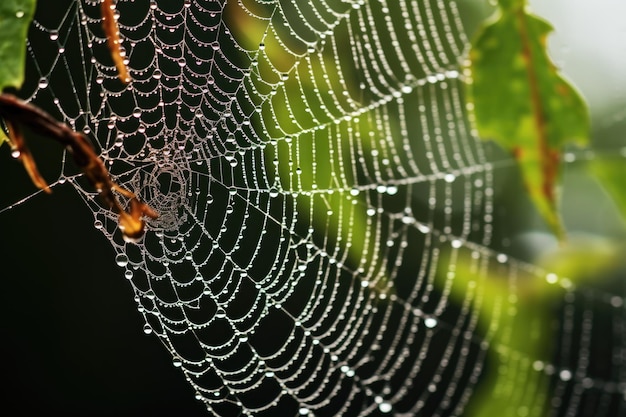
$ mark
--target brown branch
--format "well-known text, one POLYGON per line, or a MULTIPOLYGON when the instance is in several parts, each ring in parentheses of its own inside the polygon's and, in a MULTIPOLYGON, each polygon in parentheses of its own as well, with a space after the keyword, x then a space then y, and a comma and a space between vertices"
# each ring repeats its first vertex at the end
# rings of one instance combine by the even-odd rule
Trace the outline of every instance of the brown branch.
POLYGON ((12 120, 5 120, 8 132, 9 143, 13 151, 13 155, 21 160, 34 185, 43 190, 47 193, 51 193, 51 189, 43 177, 41 176, 30 151, 25 144, 20 125, 12 123, 12 120))
POLYGON ((144 203, 140 202, 135 194, 119 186, 112 181, 108 171, 95 152, 93 147, 84 135, 74 131, 64 124, 57 121, 43 110, 12 95, 6 94, 0 94, 0 115, 5 121, 9 127, 9 140, 14 151, 23 163, 33 182, 36 186, 50 192, 49 186, 41 176, 21 134, 20 124, 26 126, 35 132, 51 138, 61 143, 70 151, 76 164, 83 172, 108 207, 119 215, 119 226, 126 240, 135 241, 142 237, 145 227, 143 215, 154 219, 159 216, 154 210, 144 203), (128 212, 123 209, 114 192, 118 193, 130 199, 130 208, 128 212))

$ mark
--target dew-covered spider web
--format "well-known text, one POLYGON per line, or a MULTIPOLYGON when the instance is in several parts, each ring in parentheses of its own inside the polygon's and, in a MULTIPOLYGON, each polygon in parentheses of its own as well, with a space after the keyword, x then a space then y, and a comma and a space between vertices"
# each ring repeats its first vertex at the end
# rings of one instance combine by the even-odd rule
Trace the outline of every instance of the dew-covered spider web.
POLYGON ((500 174, 513 166, 511 159, 474 134, 463 97, 461 66, 469 44, 462 11, 453 0, 312 0, 117 0, 118 22, 132 80, 127 86, 119 80, 101 25, 100 0, 40 2, 27 45, 29 80, 19 94, 88 136, 118 184, 135 193, 161 215, 147 222, 146 236, 138 243, 125 242, 118 227, 117 215, 104 207, 96 192, 67 157, 51 188, 73 187, 93 214, 93 225, 115 249, 120 280, 125 278, 145 324, 143 331, 162 343, 210 416, 337 416, 386 415, 463 416, 494 371, 509 383, 492 386, 492 395, 519 405, 501 415, 626 416, 626 321, 623 292, 577 283, 512 253, 506 226, 512 219, 502 215, 495 192, 500 174), (525 285, 532 280, 543 283, 555 301, 544 321, 528 321, 522 312, 525 285), (553 340, 553 347, 540 354, 534 351, 532 340, 553 340), (494 299, 493 286, 505 288, 494 299))

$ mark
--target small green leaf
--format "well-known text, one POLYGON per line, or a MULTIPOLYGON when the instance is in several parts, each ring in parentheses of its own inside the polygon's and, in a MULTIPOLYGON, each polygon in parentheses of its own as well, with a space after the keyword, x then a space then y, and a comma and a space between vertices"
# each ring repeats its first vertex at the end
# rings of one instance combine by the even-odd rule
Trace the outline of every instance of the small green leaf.
MULTIPOLYGON (((0 3, 0 61, 2 64, 0 67, 0 93, 9 87, 18 88, 22 86, 24 79, 25 58, 26 50, 26 40, 29 28, 35 12, 36 0, 2 0, 0 3)), ((0 131, 0 145, 7 139, 4 132, 0 131)))
POLYGON ((467 94, 478 134, 486 140, 492 140, 514 155, 520 168, 527 191, 536 208, 553 232, 561 239, 565 236, 559 212, 560 158, 564 146, 571 143, 583 146, 588 144, 590 120, 586 103, 574 87, 563 78, 548 56, 546 49, 546 37, 554 29, 548 22, 528 12, 525 0, 500 0, 498 11, 482 26, 472 44, 469 56, 467 94))
POLYGON ((20 88, 24 80, 24 73, 26 46, 26 41, 28 30, 34 14, 36 4, 36 0, 3 0, 0 4, 0 62, 2 62, 2 66, 0 66, 0 91, 8 87, 20 88))

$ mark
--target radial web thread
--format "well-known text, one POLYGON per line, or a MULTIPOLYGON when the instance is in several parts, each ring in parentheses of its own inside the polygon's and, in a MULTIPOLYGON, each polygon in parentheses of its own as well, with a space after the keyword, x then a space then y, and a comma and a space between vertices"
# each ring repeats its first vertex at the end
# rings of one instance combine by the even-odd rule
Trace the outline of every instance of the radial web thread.
POLYGON ((28 39, 28 65, 35 81, 22 88, 21 95, 90 137, 115 180, 159 212, 160 218, 148 221, 147 235, 137 244, 123 241, 115 214, 103 208, 95 192, 68 160, 52 187, 74 187, 94 216, 94 225, 110 242, 145 323, 144 331, 161 341, 211 416, 346 415, 461 416, 475 392, 491 351, 495 349, 520 381, 532 373, 552 386, 543 397, 517 387, 500 387, 500 395, 528 395, 529 416, 547 407, 554 416, 574 416, 585 403, 600 417, 625 412, 626 370, 625 318, 622 295, 577 286, 534 265, 504 254, 497 233, 493 179, 505 163, 492 160, 492 146, 476 137, 464 105, 461 66, 469 42, 455 1, 241 0, 117 0, 118 21, 132 80, 127 86, 119 80, 102 31, 99 1, 62 1, 41 4, 28 39), (539 361, 507 344, 502 324, 515 314, 523 280, 544 278, 560 299, 558 355, 539 361), (499 271, 509 293, 483 315, 490 269, 499 271), (606 358, 612 370, 603 376, 589 371, 593 353, 608 337, 613 346, 606 358), (462 264, 476 272, 476 280, 458 279, 462 264), (610 326, 595 326, 598 310, 610 326))

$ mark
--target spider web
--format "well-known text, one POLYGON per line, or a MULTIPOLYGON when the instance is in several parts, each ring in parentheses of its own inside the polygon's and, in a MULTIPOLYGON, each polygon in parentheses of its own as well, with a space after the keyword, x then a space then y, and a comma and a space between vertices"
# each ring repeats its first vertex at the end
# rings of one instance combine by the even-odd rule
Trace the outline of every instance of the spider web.
POLYGON ((507 253, 505 219, 497 217, 496 176, 512 164, 474 134, 465 108, 460 68, 468 43, 456 2, 436 0, 412 1, 178 1, 118 0, 120 30, 133 81, 127 85, 120 83, 101 28, 100 1, 55 1, 55 11, 41 1, 28 41, 30 79, 20 94, 91 138, 116 181, 161 213, 138 244, 123 241, 115 214, 103 208, 95 192, 67 159, 52 187, 73 187, 94 215, 94 225, 114 247, 117 262, 132 291, 147 334, 158 337, 210 415, 463 415, 477 389, 494 349, 521 387, 500 387, 494 395, 527 397, 525 415, 623 415, 626 378, 623 297, 610 291, 574 286, 570 280, 507 253), (539 362, 530 353, 517 350, 504 322, 515 316, 520 285, 536 277, 557 290, 556 350, 539 362), (507 284, 508 295, 487 315, 480 312, 490 285, 487 270, 495 269, 507 284), (540 395, 522 386, 529 374, 546 382, 551 390, 540 395), (456 277, 466 257, 477 275, 473 281, 456 277))

